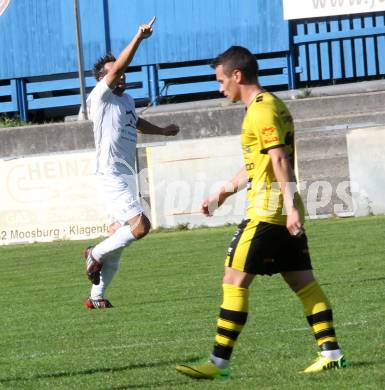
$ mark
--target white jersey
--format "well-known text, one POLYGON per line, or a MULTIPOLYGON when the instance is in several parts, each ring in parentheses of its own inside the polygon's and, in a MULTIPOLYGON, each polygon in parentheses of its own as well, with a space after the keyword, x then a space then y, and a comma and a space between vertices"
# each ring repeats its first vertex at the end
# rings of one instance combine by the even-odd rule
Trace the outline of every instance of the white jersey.
POLYGON ((136 125, 138 118, 135 111, 135 104, 133 98, 126 94, 119 96, 115 95, 109 87, 103 78, 91 92, 87 99, 87 106, 90 118, 93 122, 93 127, 96 151, 96 173, 104 175, 122 175, 120 174, 133 175, 135 172, 135 164, 137 136, 136 125))

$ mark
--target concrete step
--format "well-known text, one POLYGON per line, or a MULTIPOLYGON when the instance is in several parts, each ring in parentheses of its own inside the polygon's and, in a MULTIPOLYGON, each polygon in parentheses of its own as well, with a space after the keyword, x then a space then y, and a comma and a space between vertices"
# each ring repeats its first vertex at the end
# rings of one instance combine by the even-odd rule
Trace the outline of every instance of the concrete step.
POLYGON ((303 162, 330 158, 330 156, 337 157, 341 156, 346 158, 346 129, 338 129, 340 130, 328 131, 298 131, 296 134, 296 146, 297 152, 303 162))
POLYGON ((324 180, 330 176, 338 178, 345 179, 349 177, 349 170, 347 154, 344 156, 336 157, 332 155, 328 158, 321 159, 307 160, 303 161, 301 156, 299 156, 298 163, 298 168, 301 173, 300 178, 302 180, 324 180))
POLYGON ((295 124, 297 130, 315 129, 323 127, 324 129, 330 128, 343 127, 347 128, 352 126, 357 127, 364 127, 378 125, 385 123, 385 111, 364 112, 360 112, 353 114, 347 114, 343 112, 339 115, 315 117, 311 116, 313 113, 305 115, 305 113, 298 113, 293 116, 295 124))
POLYGON ((312 97, 303 99, 287 100, 285 101, 294 117, 301 118, 311 118, 337 116, 342 114, 346 116, 355 115, 359 113, 372 113, 384 111, 385 105, 385 91, 377 91, 379 92, 360 93, 332 96, 328 96, 312 97))
POLYGON ((83 121, 82 122, 56 123, 41 125, 26 126, 0 129, 0 158, 20 157, 23 156, 77 150, 94 149, 94 140, 91 122, 83 121))

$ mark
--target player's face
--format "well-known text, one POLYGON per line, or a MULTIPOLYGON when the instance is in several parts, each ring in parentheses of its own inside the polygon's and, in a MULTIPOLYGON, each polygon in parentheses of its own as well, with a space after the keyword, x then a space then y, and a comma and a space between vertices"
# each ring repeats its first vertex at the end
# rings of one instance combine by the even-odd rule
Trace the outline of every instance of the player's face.
POLYGON ((238 71, 235 71, 229 76, 224 73, 223 65, 218 65, 215 70, 216 74, 216 78, 219 84, 219 91, 230 100, 233 102, 236 102, 240 100, 239 85, 236 80, 238 80, 235 73, 238 71))
MULTIPOLYGON (((114 94, 121 96, 126 88, 126 83, 125 74, 123 74, 119 79, 117 84, 113 91, 114 94)), ((115 62, 109 62, 104 65, 105 74, 107 74, 111 69, 114 63, 115 62)))

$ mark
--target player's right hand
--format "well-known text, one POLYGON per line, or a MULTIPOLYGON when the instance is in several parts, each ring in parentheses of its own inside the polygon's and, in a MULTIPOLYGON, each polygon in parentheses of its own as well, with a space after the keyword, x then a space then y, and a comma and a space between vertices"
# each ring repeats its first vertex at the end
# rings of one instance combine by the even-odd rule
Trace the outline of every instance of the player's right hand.
POLYGON ((145 39, 151 36, 153 31, 152 26, 154 23, 156 19, 156 16, 154 16, 150 21, 148 24, 139 25, 138 34, 141 39, 145 39))
POLYGON ((299 236, 303 234, 301 219, 300 213, 294 206, 290 213, 288 213, 287 218, 286 226, 292 236, 299 236))

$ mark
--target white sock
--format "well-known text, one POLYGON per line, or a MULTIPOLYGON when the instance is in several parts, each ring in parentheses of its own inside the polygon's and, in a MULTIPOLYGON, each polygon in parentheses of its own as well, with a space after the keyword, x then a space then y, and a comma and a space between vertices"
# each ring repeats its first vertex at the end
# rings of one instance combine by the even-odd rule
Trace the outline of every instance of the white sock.
POLYGON ((135 238, 132 233, 131 228, 128 224, 119 228, 116 232, 106 239, 100 243, 95 246, 92 250, 92 255, 96 260, 104 262, 105 256, 114 251, 121 248, 127 247, 131 242, 135 240, 135 238))
POLYGON ((107 288, 111 282, 119 267, 121 254, 122 254, 123 248, 120 248, 106 255, 103 261, 103 265, 100 276, 100 281, 99 285, 92 285, 91 290, 90 297, 93 299, 103 299, 105 296, 105 292, 107 288))
POLYGON ((210 361, 214 363, 217 367, 222 369, 225 368, 229 367, 229 360, 226 360, 218 357, 212 354, 211 353, 210 360, 210 361))
POLYGON ((338 360, 343 354, 340 348, 335 350, 328 350, 322 351, 320 352, 322 356, 328 358, 326 359, 334 360, 338 360))

